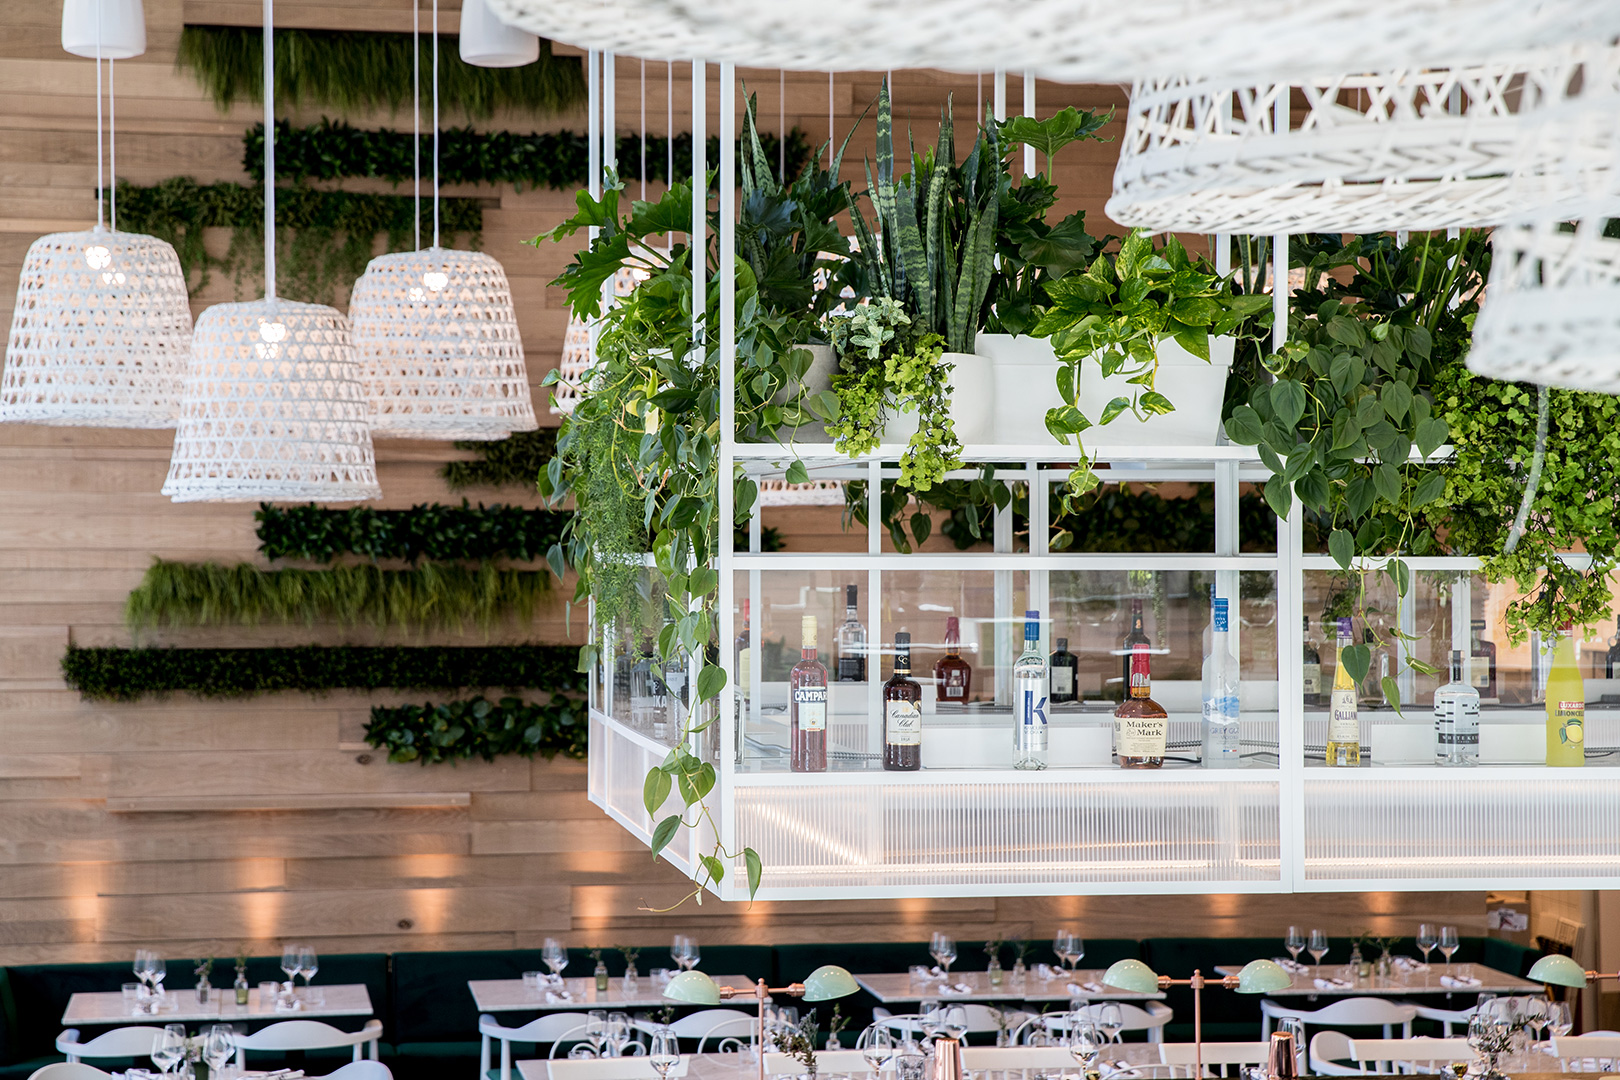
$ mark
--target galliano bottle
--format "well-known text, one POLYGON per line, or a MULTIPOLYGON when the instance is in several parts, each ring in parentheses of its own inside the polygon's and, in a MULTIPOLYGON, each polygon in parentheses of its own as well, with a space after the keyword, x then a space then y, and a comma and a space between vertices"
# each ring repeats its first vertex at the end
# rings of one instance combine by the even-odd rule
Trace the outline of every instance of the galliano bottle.
POLYGON ((1014 745, 1013 768, 1028 770, 1046 769, 1048 761, 1048 712, 1047 662, 1040 649, 1039 611, 1027 610, 1025 616, 1024 650, 1014 663, 1014 745))
POLYGON ((1167 712, 1151 696, 1150 644, 1146 639, 1132 643, 1127 697, 1115 710, 1115 746, 1118 763, 1122 768, 1137 769, 1159 768, 1163 765, 1167 738, 1167 712))
POLYGON ((1553 647, 1551 665, 1546 685, 1547 737, 1546 765, 1562 767, 1576 767, 1585 765, 1584 712, 1584 685, 1575 657, 1573 628, 1567 624, 1553 647))
POLYGON ((1344 664, 1344 650, 1352 645, 1352 623, 1350 617, 1341 617, 1338 622, 1335 673, 1330 699, 1330 710, 1326 746, 1326 765, 1336 767, 1356 767, 1360 765, 1361 735, 1357 701, 1357 685, 1344 664))
POLYGON ((1238 660, 1230 651, 1228 599, 1216 598, 1214 605, 1210 651, 1204 662, 1202 675, 1203 763, 1206 768, 1237 768, 1242 766, 1242 758, 1238 660))
POLYGON ((1435 756, 1437 765, 1467 767, 1478 765, 1480 694, 1465 680, 1462 650, 1453 650, 1451 660, 1450 681, 1436 690, 1434 697, 1434 709, 1436 740, 1435 756))
POLYGON ((883 767, 889 771, 915 771, 921 768, 921 685, 911 677, 911 634, 897 631, 894 642, 895 657, 892 676, 883 686, 883 701, 885 721, 883 767))
POLYGON ((812 615, 802 616, 802 642, 801 659, 790 671, 790 763, 792 771, 807 772, 825 771, 827 766, 828 673, 826 667, 819 662, 817 648, 817 618, 812 615))

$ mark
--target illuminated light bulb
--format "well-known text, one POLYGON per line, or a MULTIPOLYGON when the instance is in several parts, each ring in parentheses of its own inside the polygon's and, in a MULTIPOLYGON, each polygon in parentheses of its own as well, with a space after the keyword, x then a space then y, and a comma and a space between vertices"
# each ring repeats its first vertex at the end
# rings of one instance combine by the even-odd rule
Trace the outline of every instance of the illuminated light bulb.
POLYGON ((92 245, 85 250, 85 260, 91 269, 103 269, 111 264, 111 254, 107 247, 100 245, 92 245))
POLYGON ((431 290, 436 292, 445 288, 449 279, 446 273, 439 271, 430 271, 423 274, 422 279, 424 284, 431 290))
POLYGON ((426 292, 420 285, 409 288, 408 297, 410 301, 419 303, 426 300, 426 292))

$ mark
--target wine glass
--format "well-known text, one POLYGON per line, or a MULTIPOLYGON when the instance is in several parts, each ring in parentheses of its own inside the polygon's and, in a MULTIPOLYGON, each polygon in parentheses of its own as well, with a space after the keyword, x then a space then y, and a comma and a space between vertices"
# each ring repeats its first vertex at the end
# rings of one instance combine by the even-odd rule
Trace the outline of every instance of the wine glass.
POLYGON ((617 1057, 624 1056, 624 1050, 631 1039, 631 1028, 629 1015, 623 1012, 611 1012, 608 1016, 608 1039, 613 1056, 617 1057))
POLYGON ((1297 963, 1299 954, 1305 947, 1307 939, 1300 927, 1289 925, 1285 939, 1285 947, 1293 960, 1297 963))
POLYGON ((1073 933, 1067 930, 1059 930, 1054 934, 1053 943, 1053 950, 1062 965, 1066 968, 1068 967, 1068 959, 1075 947, 1076 937, 1073 933))
POLYGON ((1428 963, 1430 954, 1437 943, 1437 937, 1434 925, 1424 923, 1419 926, 1415 942, 1418 948, 1422 952, 1425 964, 1428 963))
POLYGON ((310 999, 309 985, 319 969, 318 959, 315 950, 311 947, 306 945, 299 948, 297 957, 298 971, 305 979, 305 999, 310 999))
POLYGON ((864 1034, 862 1050, 863 1056, 871 1071, 875 1073, 880 1072, 894 1055, 894 1039, 890 1029, 880 1024, 872 1024, 864 1034))
POLYGON ((1120 1033, 1124 1026, 1122 1011, 1119 1004, 1115 1002, 1105 1002, 1096 1008, 1096 1019, 1097 1027, 1108 1042, 1118 1042, 1120 1033))
POLYGON ((686 970, 696 969, 701 964, 701 952, 699 943, 696 938, 687 935, 684 940, 684 953, 686 970))
POLYGON ((219 1077, 235 1051, 234 1034, 229 1025, 215 1024, 210 1027, 203 1043, 202 1056, 208 1066, 211 1079, 219 1077))
POLYGON ((1083 1072, 1096 1071, 1100 1060, 1102 1040, 1095 1026, 1089 1021, 1077 1018, 1071 1025, 1066 1044, 1070 1054, 1081 1067, 1083 1072))
POLYGON ((946 934, 939 932, 933 932, 930 944, 930 954, 945 972, 945 979, 949 979, 949 965, 954 962, 957 956, 956 946, 954 940, 946 934))
POLYGON ((166 1026, 163 1030, 154 1034, 153 1045, 150 1055, 152 1061, 166 1074, 185 1057, 186 1039, 183 1025, 172 1024, 166 1026))
POLYGON ((919 1003, 918 1016, 919 1024, 923 1031, 925 1040, 931 1043, 937 1032, 942 1015, 941 1002, 936 999, 924 999, 919 1003))
POLYGON ((649 1063, 658 1074, 661 1080, 667 1078, 669 1071, 680 1063, 680 1052, 676 1036, 667 1028, 662 1028, 651 1035, 648 1057, 649 1063))
POLYGON ((1321 929, 1311 929, 1309 936, 1307 950, 1313 958, 1314 965, 1319 967, 1323 956, 1329 951, 1327 935, 1321 929))
POLYGON ((1546 1010, 1547 1027, 1553 1037, 1563 1037, 1569 1035, 1573 1026, 1572 1015, 1568 1001, 1552 1001, 1547 1003, 1546 1010))
POLYGON ((280 968, 286 976, 287 997, 291 998, 298 969, 298 961, 299 945, 288 944, 284 949, 280 964, 280 968))
POLYGON ((561 973, 567 967, 569 962, 567 953, 558 940, 553 938, 546 938, 543 944, 542 957, 544 962, 550 970, 552 982, 560 988, 563 984, 561 973))
POLYGON ((939 1026, 945 1035, 960 1042, 968 1031, 969 1023, 965 1007, 960 1004, 953 1004, 944 1008, 940 1021, 939 1026))
POLYGON ((594 1056, 602 1058, 607 1031, 607 1012, 602 1010, 590 1010, 587 1015, 585 1038, 591 1044, 594 1056))
POLYGON ((1457 930, 1452 926, 1446 926, 1441 928, 1438 944, 1439 949, 1446 959, 1447 971, 1451 970, 1451 959, 1460 946, 1457 930))

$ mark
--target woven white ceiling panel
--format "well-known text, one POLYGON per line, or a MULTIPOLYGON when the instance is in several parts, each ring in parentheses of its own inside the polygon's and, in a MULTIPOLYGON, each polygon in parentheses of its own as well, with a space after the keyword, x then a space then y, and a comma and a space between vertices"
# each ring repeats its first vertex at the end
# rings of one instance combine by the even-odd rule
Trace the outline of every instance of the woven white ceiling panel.
POLYGON ((380 498, 366 403, 350 339, 348 319, 331 307, 278 300, 213 305, 198 318, 170 470, 162 491, 177 501, 350 501, 380 498))
POLYGON ((1069 82, 1108 82, 1152 77, 1168 71, 1265 77, 1389 69, 1416 62, 1482 60, 1494 54, 1548 44, 1609 39, 1620 33, 1620 6, 1608 0, 1044 0, 824 0, 811 4, 753 0, 487 0, 497 17, 550 39, 650 59, 729 61, 746 66, 841 71, 931 67, 965 71, 1034 69, 1040 76, 1069 82))
POLYGON ((524 356, 507 278, 500 263, 484 253, 431 248, 422 251, 390 254, 373 259, 353 290, 350 308, 355 346, 375 436, 491 441, 537 428, 524 356))
POLYGON ((174 248, 155 237, 99 229, 42 236, 29 247, 21 273, 3 370, 0 374, 0 421, 57 425, 144 428, 174 428, 189 351, 192 323, 185 281, 174 248))

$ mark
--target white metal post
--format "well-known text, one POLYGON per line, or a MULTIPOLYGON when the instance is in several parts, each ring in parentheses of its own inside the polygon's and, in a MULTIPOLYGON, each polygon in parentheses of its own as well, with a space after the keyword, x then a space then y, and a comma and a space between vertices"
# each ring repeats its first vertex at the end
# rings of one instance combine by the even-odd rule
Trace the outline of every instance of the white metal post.
MULTIPOLYGON (((1010 707, 1012 700, 1012 671, 1010 659, 1013 655, 1013 628, 1014 622, 1012 569, 999 569, 994 571, 994 654, 991 660, 995 674, 995 702, 998 707, 1010 707)), ((1013 548, 1013 519, 1010 503, 1006 509, 996 509, 993 520, 993 550, 997 553, 1011 553, 1013 548)))
MULTIPOLYGON (((868 720, 868 745, 874 745, 881 754, 884 738, 884 719, 882 715, 880 668, 878 659, 881 655, 880 645, 885 628, 882 616, 882 570, 874 565, 867 572, 865 625, 868 631, 868 646, 866 658, 866 704, 868 720)), ((881 554, 883 531, 881 522, 882 502, 882 460, 875 458, 868 465, 867 511, 868 515, 868 552, 873 555, 881 554)))
POLYGON ((602 55, 602 100, 603 104, 601 121, 602 159, 605 168, 617 169, 616 82, 615 53, 605 51, 602 55))
MULTIPOLYGON (((1036 80, 1034 71, 1026 69, 1023 74, 1023 115, 1034 119, 1036 111, 1036 80)), ((1026 177, 1036 175, 1036 152, 1034 146, 1026 145, 1023 151, 1023 170, 1026 177)))
MULTIPOLYGON (((723 61, 719 66, 719 143, 718 182, 719 228, 718 247, 720 423, 718 565, 719 579, 718 632, 722 643, 734 641, 733 585, 735 484, 733 477, 735 453, 735 371, 736 337, 735 313, 736 183, 735 177, 736 79, 733 64, 723 61)), ((734 782, 734 765, 725 763, 730 755, 722 755, 722 798, 719 818, 721 846, 728 851, 736 851, 734 782)), ((723 738, 734 739, 734 684, 729 677, 719 699, 723 738)))

